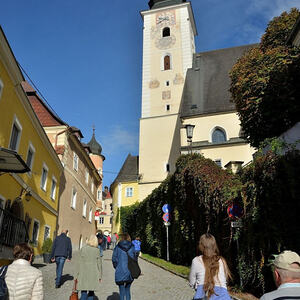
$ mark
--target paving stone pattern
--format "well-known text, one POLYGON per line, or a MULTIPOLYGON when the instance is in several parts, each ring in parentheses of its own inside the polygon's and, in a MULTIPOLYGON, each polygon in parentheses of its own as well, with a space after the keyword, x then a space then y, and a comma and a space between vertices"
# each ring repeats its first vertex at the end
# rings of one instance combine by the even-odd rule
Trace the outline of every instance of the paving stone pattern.
MULTIPOLYGON (((143 275, 133 282, 131 289, 131 296, 132 300, 192 300, 194 292, 188 285, 186 280, 141 259, 139 261, 143 275)), ((74 253, 72 261, 65 263, 63 275, 63 284, 59 289, 55 289, 55 273, 56 267, 55 263, 46 265, 42 261, 38 259, 33 264, 43 272, 45 300, 68 300, 72 290, 73 284, 73 280, 75 273, 76 258, 78 257, 78 253, 74 253)), ((103 267, 103 278, 99 291, 96 292, 95 300, 119 300, 119 292, 118 287, 114 281, 114 270, 111 261, 112 250, 108 250, 104 252, 103 267)))

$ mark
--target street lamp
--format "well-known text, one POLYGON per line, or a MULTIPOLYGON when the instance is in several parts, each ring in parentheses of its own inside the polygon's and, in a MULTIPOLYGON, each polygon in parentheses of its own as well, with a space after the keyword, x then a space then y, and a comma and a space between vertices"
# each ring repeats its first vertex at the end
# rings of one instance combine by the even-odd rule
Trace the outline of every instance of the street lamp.
POLYGON ((192 144, 193 132, 195 125, 194 125, 189 124, 185 125, 186 132, 188 145, 189 145, 189 153, 192 154, 192 144))

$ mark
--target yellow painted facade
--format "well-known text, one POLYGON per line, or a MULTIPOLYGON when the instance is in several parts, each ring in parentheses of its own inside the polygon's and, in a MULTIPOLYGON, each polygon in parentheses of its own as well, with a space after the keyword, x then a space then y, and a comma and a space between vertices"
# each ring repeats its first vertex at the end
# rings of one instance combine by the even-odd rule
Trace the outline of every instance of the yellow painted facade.
POLYGON ((54 238, 56 228, 58 212, 59 186, 61 173, 63 168, 54 150, 30 105, 26 95, 21 86, 21 83, 24 79, 17 65, 12 52, 1 29, 0 32, 0 79, 2 83, 2 92, 0 98, 0 147, 9 148, 12 134, 12 129, 15 123, 20 131, 16 150, 26 163, 29 149, 33 152, 33 157, 30 173, 20 174, 5 173, 0 175, 0 197, 3 207, 9 199, 12 205, 18 201, 19 213, 18 217, 26 221, 29 225, 28 232, 30 241, 32 239, 34 222, 38 228, 36 243, 33 244, 36 255, 41 253, 41 249, 46 231, 46 237, 54 238), (48 172, 43 187, 41 178, 43 169, 48 172), (31 192, 30 200, 26 202, 25 197, 26 192, 31 192), (22 201, 15 199, 20 196, 22 201))

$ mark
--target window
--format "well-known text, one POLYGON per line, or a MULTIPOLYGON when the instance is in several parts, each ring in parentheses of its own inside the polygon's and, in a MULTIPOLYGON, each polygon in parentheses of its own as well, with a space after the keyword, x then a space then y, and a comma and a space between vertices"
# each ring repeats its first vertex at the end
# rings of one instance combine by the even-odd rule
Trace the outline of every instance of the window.
POLYGON ((17 118, 15 116, 12 128, 11 136, 10 141, 9 147, 11 150, 18 151, 18 149, 20 141, 22 129, 22 127, 19 122, 17 118))
POLYGON ((166 165, 166 172, 170 172, 170 166, 168 162, 166 165))
POLYGON ((169 81, 166 81, 166 86, 169 86, 170 85, 169 81))
POLYGON ((112 224, 113 219, 114 218, 110 217, 110 224, 112 224))
POLYGON ((171 36, 170 35, 170 28, 169 27, 165 27, 162 32, 162 36, 165 37, 171 36))
POLYGON ((75 152, 73 158, 73 169, 76 171, 78 171, 78 156, 75 152))
POLYGON ((74 187, 72 190, 71 209, 72 207, 75 211, 76 207, 77 193, 76 189, 74 187))
POLYGON ((41 183, 41 187, 45 192, 46 190, 47 183, 48 171, 48 167, 44 164, 42 170, 41 183))
POLYGON ((91 191, 93 195, 94 192, 94 182, 92 182, 91 185, 91 191))
POLYGON ((92 208, 90 208, 89 213, 89 222, 92 223, 92 208))
POLYGON ((2 95, 3 90, 3 86, 4 86, 2 81, 1 80, 0 78, 0 100, 2 95))
POLYGON ((166 111, 170 111, 170 105, 168 103, 166 106, 166 111))
POLYGON ((221 159, 216 159, 215 162, 219 167, 222 167, 222 164, 221 159))
POLYGON ((44 241, 48 238, 50 238, 50 227, 46 225, 45 224, 44 233, 44 241))
POLYGON ((28 149, 26 163, 28 167, 29 167, 31 171, 30 172, 32 171, 33 162, 35 151, 35 149, 31 143, 30 142, 28 149))
POLYGON ((50 196, 52 200, 55 200, 56 192, 57 181, 55 177, 53 175, 52 180, 51 190, 51 194, 50 196))
POLYGON ((132 187, 128 187, 127 189, 126 187, 126 197, 132 197, 133 195, 133 188, 132 187))
POLYGON ((99 220, 99 224, 104 224, 104 217, 100 217, 99 220))
POLYGON ((226 142, 226 135, 225 131, 219 128, 218 128, 214 129, 214 130, 212 134, 212 143, 222 143, 226 142))
POLYGON ((84 198, 83 209, 82 214, 84 218, 86 218, 87 204, 87 202, 84 198))
POLYGON ((86 168, 85 179, 86 184, 88 184, 89 180, 89 173, 87 169, 86 168))
POLYGON ((164 58, 164 70, 170 70, 170 56, 168 55, 167 54, 164 58))
POLYGON ((97 192, 97 200, 102 200, 102 192, 103 191, 99 190, 97 192))
POLYGON ((35 246, 36 245, 38 244, 38 240, 39 230, 40 224, 38 220, 34 220, 33 226, 32 237, 32 242, 35 246))

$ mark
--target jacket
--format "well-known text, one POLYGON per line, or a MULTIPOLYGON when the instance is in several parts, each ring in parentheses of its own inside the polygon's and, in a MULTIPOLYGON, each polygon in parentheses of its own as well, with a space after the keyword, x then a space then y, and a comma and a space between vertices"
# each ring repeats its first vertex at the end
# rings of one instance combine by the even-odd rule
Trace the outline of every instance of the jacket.
POLYGON ((9 264, 5 278, 8 289, 9 297, 10 300, 43 300, 43 281, 42 272, 36 268, 32 267, 28 261, 23 259, 17 259, 10 266, 9 264))
POLYGON ((67 237, 65 233, 61 233, 61 235, 57 236, 54 241, 52 248, 51 257, 51 259, 57 257, 66 257, 67 259, 71 259, 72 257, 72 246, 71 241, 69 237, 67 237))
POLYGON ((132 258, 136 260, 135 255, 135 250, 133 244, 129 241, 123 240, 118 243, 118 244, 114 249, 113 253, 112 258, 113 267, 115 268, 115 280, 116 284, 122 284, 126 282, 133 282, 133 279, 128 268, 128 261, 127 252, 132 258))
POLYGON ((77 288, 79 290, 95 291, 100 289, 100 284, 99 279, 102 279, 102 260, 98 248, 87 245, 80 250, 80 255, 77 266, 77 277, 78 281, 77 288))

